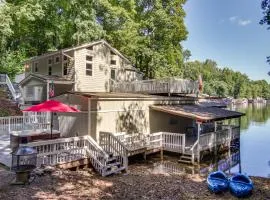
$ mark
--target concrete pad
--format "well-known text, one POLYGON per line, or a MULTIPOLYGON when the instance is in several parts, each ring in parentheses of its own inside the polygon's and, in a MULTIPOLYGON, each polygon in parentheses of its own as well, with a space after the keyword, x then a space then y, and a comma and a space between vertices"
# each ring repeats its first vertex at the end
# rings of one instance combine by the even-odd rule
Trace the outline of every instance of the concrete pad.
POLYGON ((6 134, 0 134, 0 163, 5 165, 9 167, 11 166, 11 153, 10 142, 10 138, 9 134, 5 133, 6 134))

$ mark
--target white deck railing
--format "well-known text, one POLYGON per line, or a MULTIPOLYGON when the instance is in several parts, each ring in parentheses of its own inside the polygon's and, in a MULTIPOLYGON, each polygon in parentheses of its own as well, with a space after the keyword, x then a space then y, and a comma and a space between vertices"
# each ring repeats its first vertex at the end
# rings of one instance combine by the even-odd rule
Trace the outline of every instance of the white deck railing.
POLYGON ((162 144, 163 150, 172 151, 172 152, 176 152, 180 153, 180 152, 184 153, 185 151, 185 134, 174 133, 162 132, 162 144))
POLYGON ((0 134, 3 134, 8 133, 11 131, 30 130, 40 129, 44 129, 48 130, 50 129, 50 125, 47 113, 34 113, 30 112, 32 113, 25 113, 24 116, 16 116, 0 117, 0 134))
MULTIPOLYGON (((128 134, 124 132, 120 133, 113 134, 125 145, 125 146, 129 152, 133 151, 137 151, 140 149, 146 149, 161 148, 164 150, 175 152, 182 153, 185 151, 185 134, 176 133, 162 132, 158 132, 144 135, 139 133, 128 134)), ((132 152, 128 154, 132 155, 132 152)))
POLYGON ((166 78, 162 79, 142 80, 130 82, 120 82, 110 81, 110 85, 112 93, 113 92, 135 93, 148 93, 152 94, 167 93, 175 93, 192 94, 196 94, 199 90, 199 86, 198 81, 193 81, 184 79, 172 78, 166 78))
MULTIPOLYGON (((96 142, 92 137, 88 136, 83 136, 81 137, 61 138, 59 139, 42 141, 23 144, 20 146, 27 146, 32 147, 36 149, 38 153, 37 166, 46 165, 52 165, 52 166, 66 163, 86 158, 89 158, 93 166, 102 176, 105 176, 109 173, 106 170, 106 166, 109 158, 109 154, 100 146, 96 142)), ((126 167, 127 163, 127 160, 123 159, 126 165, 122 165, 122 167, 126 167)), ((116 143, 115 141, 112 145, 115 147, 116 143)), ((118 154, 121 156, 123 154, 118 154)))
POLYGON ((236 126, 225 126, 227 127, 222 130, 216 131, 217 132, 212 132, 204 134, 201 135, 199 141, 199 146, 200 150, 208 149, 213 147, 216 145, 226 144, 227 142, 231 142, 230 141, 240 137, 240 127, 236 126))

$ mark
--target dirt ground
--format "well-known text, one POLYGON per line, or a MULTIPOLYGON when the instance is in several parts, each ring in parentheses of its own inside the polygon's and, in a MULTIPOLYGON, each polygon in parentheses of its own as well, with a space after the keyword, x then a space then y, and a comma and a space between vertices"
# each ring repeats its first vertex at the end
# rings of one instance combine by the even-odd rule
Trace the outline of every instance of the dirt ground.
MULTIPOLYGON (((204 199, 210 200, 213 199, 236 199, 228 191, 224 194, 215 195, 210 193, 206 186, 205 180, 197 175, 184 175, 168 174, 164 173, 160 174, 155 172, 145 164, 134 164, 129 167, 128 173, 123 173, 108 177, 102 177, 90 169, 76 171, 62 170, 58 170, 43 176, 37 176, 33 182, 29 185, 21 186, 16 186, 8 184, 15 178, 13 173, 2 168, 0 168, 0 199, 3 200, 53 199, 73 200, 82 199, 89 199, 94 200, 103 199, 107 200, 111 199, 115 199, 119 200, 123 199, 127 200, 132 199, 136 200, 145 199, 157 199, 172 200, 177 199, 181 200, 204 199)), ((252 177, 255 187, 253 194, 249 199, 270 199, 270 179, 252 177)))

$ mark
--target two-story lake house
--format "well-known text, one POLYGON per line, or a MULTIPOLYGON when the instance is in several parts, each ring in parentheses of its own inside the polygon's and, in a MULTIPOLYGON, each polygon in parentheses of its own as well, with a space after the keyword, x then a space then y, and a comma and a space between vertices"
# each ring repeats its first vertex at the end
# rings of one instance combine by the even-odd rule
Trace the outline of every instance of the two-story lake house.
POLYGON ((88 43, 78 46, 47 53, 30 59, 25 62, 25 78, 20 83, 23 93, 25 103, 38 103, 48 99, 52 96, 56 96, 67 91, 82 92, 109 92, 113 82, 130 82, 136 80, 141 79, 141 74, 132 64, 128 59, 104 40, 100 40, 100 41, 88 43))
MULTIPOLYGON (((25 78, 20 83, 23 93, 25 103, 32 104, 39 103, 51 98, 80 109, 80 113, 58 113, 54 123, 60 133, 61 139, 31 142, 26 145, 34 147, 38 150, 39 163, 56 165, 76 161, 82 159, 88 159, 97 171, 104 175, 112 174, 127 168, 127 157, 137 154, 142 154, 146 155, 155 152, 171 151, 179 154, 181 162, 191 163, 200 162, 201 156, 203 152, 215 149, 219 146, 230 145, 231 141, 240 138, 240 119, 242 113, 205 105, 198 104, 199 82, 175 78, 170 78, 151 80, 142 80, 142 75, 127 58, 105 41, 101 40, 49 53, 29 59, 25 65, 25 78), (228 124, 228 119, 238 118, 234 124, 228 124)), ((43 128, 49 120, 40 116, 38 113, 34 115, 26 115, 19 119, 7 118, 0 119, 1 131, 20 131, 25 128, 24 123, 29 122, 43 128)))

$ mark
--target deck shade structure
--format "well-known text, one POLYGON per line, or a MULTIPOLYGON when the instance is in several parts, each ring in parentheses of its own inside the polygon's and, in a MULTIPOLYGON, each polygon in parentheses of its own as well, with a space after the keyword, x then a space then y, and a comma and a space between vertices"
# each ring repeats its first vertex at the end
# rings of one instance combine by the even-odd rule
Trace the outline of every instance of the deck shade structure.
POLYGON ((163 106, 157 105, 151 105, 150 108, 157 111, 168 113, 174 115, 193 119, 197 121, 198 122, 205 122, 218 121, 227 119, 238 118, 244 115, 243 113, 228 110, 215 107, 207 107, 196 105, 161 105, 163 106))
POLYGON ((61 102, 54 100, 49 100, 40 104, 32 106, 22 111, 25 112, 50 112, 51 114, 51 124, 50 128, 51 133, 51 137, 52 139, 53 117, 53 113, 64 112, 73 113, 80 112, 79 110, 71 106, 65 104, 61 102))

